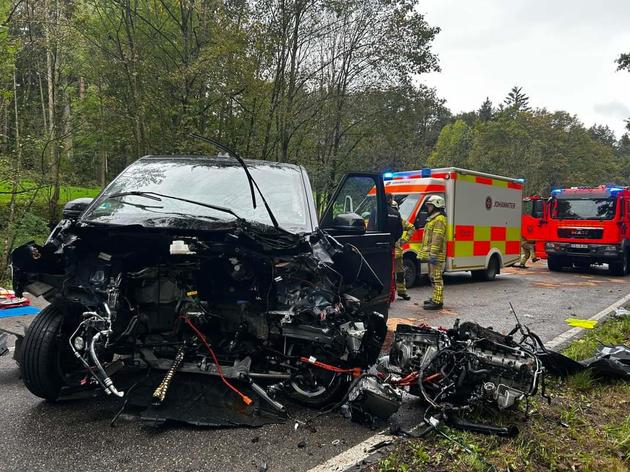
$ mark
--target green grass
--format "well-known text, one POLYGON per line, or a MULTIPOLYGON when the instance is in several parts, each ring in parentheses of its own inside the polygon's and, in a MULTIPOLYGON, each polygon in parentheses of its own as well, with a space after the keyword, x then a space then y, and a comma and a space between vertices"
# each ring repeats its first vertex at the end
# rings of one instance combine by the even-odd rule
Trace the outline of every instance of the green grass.
MULTIPOLYGON (((77 198, 88 197, 94 197, 101 191, 100 187, 62 186, 60 190, 60 202, 63 203, 77 198)), ((25 180, 20 183, 19 193, 17 195, 17 202, 22 203, 29 202, 38 186, 36 182, 25 180)), ((0 182, 0 205, 9 203, 11 198, 11 183, 9 182, 0 182)), ((35 199, 35 203, 41 203, 46 202, 52 193, 52 187, 46 186, 38 190, 35 199)))
POLYGON ((627 343, 630 338, 630 318, 627 317, 617 321, 612 320, 602 323, 595 329, 587 332, 585 336, 574 342, 562 353, 575 360, 581 360, 592 356, 596 349, 599 342, 607 344, 614 344, 627 343))
MULTIPOLYGON (((447 439, 436 435, 420 440, 413 439, 400 441, 394 450, 377 464, 370 467, 372 471, 386 472, 393 471, 521 471, 630 471, 630 386, 628 382, 593 379, 590 373, 581 373, 565 380, 549 379, 548 392, 552 397, 551 405, 539 397, 533 399, 530 417, 514 412, 505 412, 495 417, 486 417, 484 422, 515 423, 521 431, 517 438, 507 439, 463 432, 445 427, 445 432, 472 450, 472 454, 447 439)), ((567 348, 563 353, 577 360, 592 357, 599 341, 608 344, 630 344, 630 320, 610 319, 567 348)))

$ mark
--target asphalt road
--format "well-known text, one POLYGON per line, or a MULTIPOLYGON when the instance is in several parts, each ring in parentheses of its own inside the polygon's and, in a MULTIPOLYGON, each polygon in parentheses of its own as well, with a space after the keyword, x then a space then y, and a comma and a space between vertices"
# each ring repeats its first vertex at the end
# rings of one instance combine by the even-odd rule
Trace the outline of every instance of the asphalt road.
MULTIPOLYGON (((124 415, 114 429, 108 425, 118 406, 114 401, 105 399, 48 404, 30 394, 22 385, 15 363, 7 356, 0 358, 0 471, 103 470, 206 471, 303 471, 319 464, 371 436, 373 431, 354 424, 334 412, 313 421, 315 432, 300 427, 295 431, 293 421, 254 429, 213 429, 176 426, 158 430, 143 427, 133 415, 124 415)), ((505 331, 515 324, 508 303, 513 304, 522 321, 547 341, 568 329, 563 319, 571 316, 587 318, 628 294, 630 278, 609 277, 604 271, 594 270, 587 274, 547 272, 544 262, 526 270, 507 269, 495 281, 473 283, 467 274, 447 277, 445 309, 438 313, 422 310, 422 301, 429 297, 430 289, 426 285, 411 289, 412 300, 396 302, 390 312, 390 329, 398 323, 425 323, 450 327, 455 319, 470 320, 505 331)), ((0 319, 0 327, 15 329, 30 322, 30 317, 0 319)), ((298 418, 310 417, 315 412, 295 409, 291 412, 298 418)))

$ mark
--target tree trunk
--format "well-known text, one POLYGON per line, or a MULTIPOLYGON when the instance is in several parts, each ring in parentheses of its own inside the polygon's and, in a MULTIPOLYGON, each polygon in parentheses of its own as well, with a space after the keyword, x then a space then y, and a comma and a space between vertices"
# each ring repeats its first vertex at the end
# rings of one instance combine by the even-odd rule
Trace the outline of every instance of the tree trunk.
POLYGON ((16 71, 13 72, 13 95, 14 107, 15 129, 15 145, 16 149, 11 178, 12 183, 11 187, 12 191, 10 200, 5 237, 3 241, 3 256, 0 261, 0 279, 4 278, 8 267, 9 255, 13 245, 14 237, 14 227, 16 208, 16 202, 20 176, 21 172, 21 165, 22 155, 20 135, 19 120, 16 71))

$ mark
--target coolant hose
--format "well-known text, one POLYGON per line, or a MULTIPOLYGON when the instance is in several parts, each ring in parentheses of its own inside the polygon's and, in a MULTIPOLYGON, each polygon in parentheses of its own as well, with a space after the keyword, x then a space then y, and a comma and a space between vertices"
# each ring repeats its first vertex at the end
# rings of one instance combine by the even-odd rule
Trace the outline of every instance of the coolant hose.
POLYGON ((116 389, 113 382, 104 369, 99 361, 95 351, 95 344, 98 339, 103 335, 107 335, 109 331, 100 331, 94 335, 90 343, 90 355, 98 370, 101 374, 103 378, 102 382, 105 386, 106 393, 110 393, 116 396, 121 398, 124 396, 124 392, 121 392, 116 389))

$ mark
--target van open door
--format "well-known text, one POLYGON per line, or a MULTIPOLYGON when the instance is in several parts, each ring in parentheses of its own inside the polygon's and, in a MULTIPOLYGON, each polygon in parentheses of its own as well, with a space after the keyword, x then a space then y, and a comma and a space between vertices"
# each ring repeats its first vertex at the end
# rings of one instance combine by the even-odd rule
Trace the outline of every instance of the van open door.
POLYGON ((545 243, 548 237, 546 236, 548 217, 548 203, 546 199, 536 195, 525 198, 523 200, 522 230, 523 238, 529 241, 534 241, 536 257, 546 260, 545 243))
POLYGON ((392 255, 393 243, 391 234, 393 226, 400 223, 400 217, 392 218, 387 208, 383 179, 380 174, 364 173, 349 173, 343 177, 327 206, 320 223, 320 227, 347 247, 356 249, 368 264, 361 270, 372 270, 381 283, 383 288, 377 296, 370 303, 374 310, 386 316, 389 303, 389 291, 392 281, 392 255), (375 191, 375 195, 368 195, 375 191))

